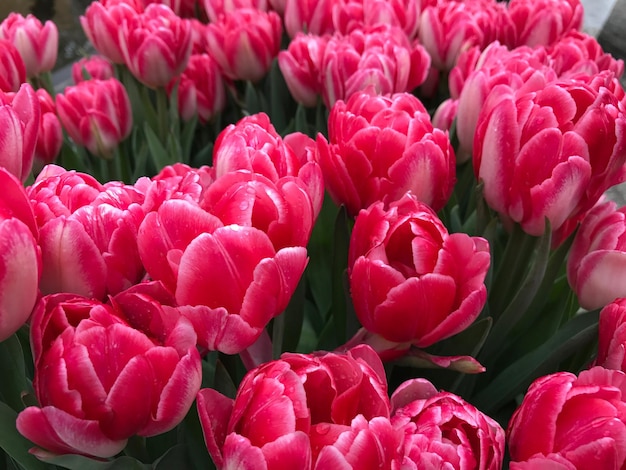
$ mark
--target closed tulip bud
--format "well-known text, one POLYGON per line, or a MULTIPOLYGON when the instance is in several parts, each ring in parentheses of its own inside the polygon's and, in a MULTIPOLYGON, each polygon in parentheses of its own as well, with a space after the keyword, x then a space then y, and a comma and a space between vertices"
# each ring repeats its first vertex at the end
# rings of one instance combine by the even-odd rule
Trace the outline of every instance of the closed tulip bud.
POLYGON ((83 58, 72 64, 72 77, 75 84, 89 79, 104 80, 114 77, 114 69, 112 64, 108 59, 103 56, 94 55, 92 56, 83 58), (87 75, 85 77, 85 71, 87 75))
POLYGON ((41 255, 38 243, 38 231, 33 212, 21 182, 5 169, 0 166, 0 182, 2 189, 0 196, 0 287, 0 342, 4 341, 19 329, 29 318, 38 296, 38 285, 41 272, 41 255))
POLYGON ((189 21, 179 17, 167 6, 160 4, 149 4, 144 12, 131 17, 121 24, 119 31, 119 45, 126 65, 133 75, 141 82, 151 88, 165 87, 171 80, 182 72, 187 65, 192 49, 192 27, 189 21))
POLYGON ((356 216, 360 210, 377 201, 391 202, 401 198, 409 190, 417 198, 438 210, 444 206, 450 195, 455 181, 455 157, 447 133, 433 127, 428 114, 420 101, 410 93, 400 93, 390 96, 379 96, 371 89, 355 94, 346 102, 340 101, 332 108, 329 118, 329 142, 319 133, 317 141, 317 157, 323 172, 328 192, 336 203, 345 205, 350 215, 356 216))
POLYGON ((0 91, 7 92, 17 92, 22 84, 26 81, 26 73, 23 59, 15 46, 9 41, 4 39, 0 39, 0 91))
POLYGON ((52 21, 47 21, 43 24, 34 16, 30 14, 25 17, 18 13, 11 13, 0 25, 0 39, 5 39, 13 43, 19 52, 24 62, 27 77, 32 78, 43 72, 48 72, 53 69, 56 63, 58 51, 58 28, 52 21))
POLYGON ((281 18, 274 12, 265 12, 249 8, 245 8, 229 12, 220 17, 218 23, 212 23, 207 26, 207 50, 218 63, 226 77, 235 80, 248 80, 254 82, 259 81, 269 70, 272 60, 278 55, 282 31, 281 18))
POLYGON ((130 133, 132 126, 132 115, 129 97, 123 85, 115 77, 107 80, 88 80, 66 88, 64 92, 56 97, 57 110, 61 123, 74 142, 85 147, 93 154, 104 158, 111 158, 112 152, 130 133))
POLYGON ((486 301, 486 287, 484 282, 490 262, 489 243, 481 237, 471 237, 464 233, 449 234, 444 225, 430 208, 409 193, 401 199, 392 203, 386 209, 383 203, 375 203, 366 210, 361 211, 356 219, 350 242, 348 268, 351 295, 357 317, 365 329, 389 341, 401 344, 413 344, 420 348, 424 348, 464 330, 478 317, 486 301))

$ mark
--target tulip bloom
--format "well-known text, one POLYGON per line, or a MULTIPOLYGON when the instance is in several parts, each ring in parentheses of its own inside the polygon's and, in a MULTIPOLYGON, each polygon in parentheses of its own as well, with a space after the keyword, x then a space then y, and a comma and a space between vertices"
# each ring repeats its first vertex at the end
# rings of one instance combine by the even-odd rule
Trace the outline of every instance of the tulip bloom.
POLYGON ((57 116, 55 102, 45 89, 41 88, 36 90, 36 94, 41 108, 40 123, 38 137, 34 155, 34 163, 35 171, 38 172, 47 164, 52 163, 60 153, 63 142, 63 132, 61 124, 57 116))
POLYGON ((274 11, 266 12, 247 8, 230 11, 219 18, 218 23, 212 23, 207 26, 207 50, 219 64, 225 76, 233 80, 246 80, 257 82, 266 74, 270 67, 272 60, 279 54, 282 29, 280 17, 274 11))
POLYGON ((106 80, 114 77, 114 70, 113 65, 105 56, 94 55, 92 56, 83 58, 77 61, 72 64, 72 78, 75 84, 86 80, 84 73, 86 71, 89 79, 106 80))
POLYGON ((132 128, 132 112, 129 98, 123 85, 115 77, 107 80, 90 80, 81 82, 74 86, 67 87, 64 92, 56 97, 57 110, 61 123, 74 142, 85 147, 93 154, 104 158, 111 158, 113 150, 129 135, 132 128))
POLYGON ((600 311, 600 315, 598 333, 599 338, 598 345, 598 354, 593 364, 608 369, 626 371, 626 298, 619 298, 607 305, 600 311))
POLYGON ((319 133, 317 140, 317 158, 323 171, 327 189, 336 203, 345 205, 350 215, 356 216, 360 210, 377 201, 393 202, 409 191, 420 200, 438 210, 445 205, 452 191, 455 180, 455 161, 454 152, 446 132, 433 128, 429 115, 419 100, 409 93, 399 93, 389 97, 377 95, 372 88, 354 95, 346 102, 340 101, 332 108, 329 118, 329 142, 319 133))
POLYGON ((47 21, 43 24, 34 16, 30 14, 25 17, 17 13, 10 13, 6 19, 0 23, 0 39, 5 39, 11 42, 18 50, 24 62, 27 77, 32 78, 43 72, 50 72, 56 64, 58 49, 58 28, 52 21, 47 21))
POLYGON ((219 21, 221 16, 238 9, 249 8, 261 11, 267 11, 269 7, 268 0, 202 0, 201 3, 211 24, 219 21))
POLYGON ((285 0, 284 15, 283 15, 286 31, 290 38, 294 38, 298 32, 305 32, 309 34, 320 36, 335 33, 332 16, 333 8, 338 0, 285 0))
POLYGON ((151 436, 163 433, 175 427, 185 416, 201 384, 201 361, 195 345, 195 334, 189 322, 180 316, 176 322, 152 321, 148 329, 142 329, 127 312, 93 300, 69 294, 60 294, 42 298, 35 309, 31 323, 31 336, 35 365, 34 388, 40 407, 31 406, 19 413, 16 424, 19 432, 39 446, 55 453, 71 453, 106 458, 119 453, 132 435, 151 436))
POLYGON ((386 210, 384 203, 376 203, 359 213, 356 219, 350 242, 348 267, 351 295, 357 317, 365 329, 391 342, 424 348, 464 330, 478 317, 486 301, 486 289, 484 282, 490 262, 489 246, 485 239, 461 233, 449 234, 443 224, 429 207, 408 193, 402 199, 392 202, 386 210))
POLYGON ((41 274, 41 253, 37 242, 38 238, 38 231, 33 212, 21 182, 4 168, 0 167, 0 185, 2 189, 0 196, 0 287, 0 342, 5 340, 18 330, 28 319, 37 299, 39 278, 41 274))
POLYGON ((9 41, 4 39, 0 39, 0 91, 5 92, 17 92, 22 84, 26 82, 26 73, 23 59, 15 46, 9 41))
POLYGON ((34 89, 29 84, 23 83, 16 94, 0 92, 0 165, 6 169, 23 182, 27 179, 32 169, 35 150, 39 131, 41 115, 41 107, 34 89))
POLYGON ((424 379, 412 379, 400 385, 391 397, 391 402, 393 411, 392 422, 394 427, 403 431, 404 441, 404 468, 451 468, 463 470, 479 469, 490 470, 498 470, 502 468, 505 451, 505 432, 498 423, 456 395, 445 391, 439 392, 431 383, 424 379))
POLYGON ((123 56, 124 62, 134 76, 145 85, 151 88, 165 87, 169 82, 183 71, 187 65, 192 49, 192 28, 190 22, 177 16, 170 8, 161 4, 149 4, 143 13, 137 14, 122 23, 119 32, 119 46, 123 56))
MULTIPOLYGON (((384 428, 384 424, 367 424, 366 420, 389 419, 389 407, 384 370, 376 353, 367 346, 359 346, 343 354, 332 353, 302 354, 284 353, 280 359, 264 364, 248 373, 241 382, 236 398, 232 400, 211 389, 203 389, 198 393, 197 404, 207 448, 218 468, 228 468, 247 458, 273 469, 279 462, 286 468, 311 469, 319 456, 322 463, 329 459, 326 464, 315 468, 325 469, 340 468, 329 464, 337 459, 343 460, 341 449, 349 446, 360 429, 384 428), (324 447, 338 443, 337 449, 324 451, 324 447), (343 433, 342 443, 338 442, 343 433)), ((376 453, 376 447, 362 450, 355 446, 355 455, 367 456, 376 453)), ((362 464, 378 462, 363 457, 362 464)), ((394 434, 389 425, 382 433, 394 434)))
POLYGON ((567 270, 568 282, 577 295, 580 305, 584 308, 590 310, 603 307, 612 302, 617 298, 626 297, 626 280, 624 276, 626 265, 626 208, 617 209, 615 202, 607 202, 596 206, 584 217, 573 242, 567 262, 567 270))
POLYGON ((516 38, 514 46, 526 45, 532 47, 543 45, 548 46, 554 43, 572 30, 580 30, 583 23, 583 6, 580 0, 511 0, 508 5, 509 15, 516 29, 516 38))
POLYGON ((519 470, 537 468, 604 468, 622 468, 626 462, 626 419, 623 412, 624 407, 626 375, 621 371, 609 370, 598 366, 581 372, 578 377, 569 372, 560 372, 539 378, 530 386, 521 404, 512 417, 507 430, 509 451, 511 458, 510 470, 519 470))

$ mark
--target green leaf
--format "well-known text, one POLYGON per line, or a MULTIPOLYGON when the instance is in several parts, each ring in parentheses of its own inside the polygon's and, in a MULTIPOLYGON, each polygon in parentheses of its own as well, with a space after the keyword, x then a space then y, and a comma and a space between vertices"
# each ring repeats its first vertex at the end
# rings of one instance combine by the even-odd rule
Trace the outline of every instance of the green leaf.
POLYGON ((479 409, 488 414, 495 411, 519 394, 524 392, 536 378, 555 371, 561 362, 596 339, 598 328, 599 310, 582 313, 576 316, 565 325, 554 335, 541 346, 518 360, 503 370, 481 391, 472 399, 472 403, 479 409))
POLYGON ((2 378, 0 382, 0 396, 4 402, 18 412, 24 408, 21 399, 21 395, 29 390, 27 379, 23 352, 21 344, 16 334, 15 334, 0 343, 0 377, 2 378))
POLYGON ((27 440, 17 431, 16 426, 17 412, 4 403, 0 401, 0 448, 14 460, 27 470, 44 470, 48 467, 28 452, 35 445, 27 440))
POLYGON ((154 164, 156 168, 157 173, 166 166, 170 164, 170 158, 167 151, 151 127, 146 123, 144 126, 144 131, 147 141, 150 153, 154 164))
POLYGON ((112 460, 106 461, 96 460, 85 456, 72 454, 60 455, 50 454, 44 451, 38 451, 37 454, 40 459, 48 463, 72 470, 147 470, 151 469, 151 465, 145 464, 131 457, 123 456, 112 460))
POLYGON ((348 312, 347 303, 350 299, 349 292, 347 297, 344 285, 344 278, 347 267, 349 242, 350 242, 350 232, 348 215, 345 206, 341 205, 335 221, 333 236, 332 283, 332 299, 331 312, 334 322, 337 345, 341 345, 347 341, 347 314, 348 312))
POLYGON ((278 317, 274 321, 274 331, 272 335, 272 341, 274 349, 273 354, 273 358, 278 358, 282 352, 289 351, 293 351, 297 348, 300 338, 304 317, 304 310, 306 286, 306 277, 303 275, 296 288, 285 311, 278 317), (280 333, 276 332, 277 328, 283 329, 280 333))

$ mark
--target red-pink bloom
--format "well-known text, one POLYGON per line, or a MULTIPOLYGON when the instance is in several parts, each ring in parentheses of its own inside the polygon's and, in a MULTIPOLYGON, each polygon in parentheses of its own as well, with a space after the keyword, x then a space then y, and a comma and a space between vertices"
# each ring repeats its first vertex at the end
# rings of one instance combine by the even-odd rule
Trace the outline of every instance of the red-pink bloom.
POLYGON ((337 34, 330 38, 324 50, 324 57, 321 65, 323 98, 329 109, 337 100, 348 100, 351 95, 373 85, 378 94, 388 94, 402 92, 410 92, 425 81, 431 62, 430 57, 421 45, 410 43, 403 31, 397 28, 387 27, 380 27, 370 32, 355 30, 346 36, 337 34))
POLYGON ((147 86, 153 88, 165 87, 170 81, 184 70, 190 57, 192 46, 192 27, 188 20, 180 18, 167 5, 157 4, 149 4, 143 13, 134 15, 119 25, 119 46, 124 58, 124 62, 134 76, 141 82, 147 86))
POLYGON ((115 77, 107 80, 88 80, 66 88, 62 94, 58 94, 56 98, 57 112, 63 126, 74 142, 85 147, 94 154, 106 158, 110 158, 113 150, 129 135, 132 128, 132 113, 129 97, 123 85, 115 77))
MULTIPOLYGON (((389 407, 384 370, 375 352, 366 346, 358 346, 344 354, 330 353, 298 354, 286 353, 278 360, 267 363, 249 372, 240 384, 236 398, 232 400, 211 389, 202 389, 197 396, 198 409, 207 447, 218 468, 229 468, 245 461, 251 461, 275 469, 279 463, 286 468, 313 469, 341 468, 321 462, 319 467, 314 467, 318 454, 324 459, 344 455, 354 441, 354 435, 378 425, 366 422, 378 417, 389 419, 389 407), (334 443, 337 449, 324 452, 325 447, 334 443), (351 426, 355 417, 359 420, 351 426)), ((356 446, 353 453, 364 456, 366 451, 377 452, 373 449, 360 449, 356 446)), ((387 429, 387 434, 393 434, 392 429, 387 429)), ((373 442, 365 436, 364 441, 373 442)))
POLYGON ((393 426, 403 431, 404 439, 404 454, 403 469, 442 468, 465 470, 481 469, 488 470, 498 470, 502 468, 505 449, 505 432, 498 423, 459 397, 449 392, 439 391, 426 379, 412 379, 400 385, 391 397, 393 426))
POLYGON ((290 93, 296 101, 308 107, 312 107, 316 105, 323 89, 322 80, 322 64, 326 46, 329 40, 328 36, 320 36, 298 32, 290 42, 287 49, 280 51, 278 55, 278 63, 290 93))
MULTIPOLYGON (((135 319, 132 310, 125 311, 123 301, 117 308, 75 295, 59 294, 42 298, 35 309, 31 322, 31 340, 33 345, 35 366, 34 388, 40 407, 30 406, 20 413, 16 424, 19 431, 37 445, 55 453, 77 453, 104 458, 113 456, 124 448, 128 438, 134 435, 150 436, 169 431, 182 420, 190 407, 200 386, 202 373, 199 355, 195 346, 195 334, 189 322, 180 316, 175 323, 162 316, 159 321, 155 318, 148 327, 135 319)), ((160 310, 152 309, 156 317, 160 310)))
POLYGON ((23 182, 27 179, 32 169, 35 149, 38 137, 41 115, 41 108, 36 93, 30 84, 23 83, 17 93, 5 93, 0 90, 0 165, 6 169, 23 182))
POLYGON ((536 92, 513 91, 510 87, 499 85, 492 90, 479 117, 474 140, 473 164, 476 177, 483 182, 483 194, 487 203, 505 219, 519 223, 524 231, 532 235, 544 233, 546 217, 550 222, 551 230, 557 230, 569 217, 584 213, 593 206, 606 189, 619 182, 623 176, 622 166, 626 160, 625 142, 626 130, 626 118, 618 105, 616 97, 606 88, 594 89, 581 83, 571 82, 555 82, 536 92))
POLYGON ((512 470, 526 470, 546 468, 563 469, 587 468, 620 469, 626 462, 626 418, 624 414, 626 391, 626 375, 621 371, 595 367, 581 372, 578 377, 570 372, 558 372, 535 380, 528 390, 521 404, 509 422, 507 433, 512 470))
POLYGON ((177 83, 178 111, 183 120, 187 121, 197 115, 201 123, 206 123, 226 107, 226 93, 224 81, 219 67, 215 60, 207 54, 202 54, 192 54, 185 70, 168 84, 167 91, 171 94, 174 87, 177 83))
POLYGON ((234 80, 247 80, 255 82, 263 78, 269 69, 273 59, 279 54, 282 29, 281 20, 277 13, 272 11, 266 12, 249 8, 228 12, 219 18, 218 23, 212 23, 207 26, 207 50, 219 64, 225 76, 234 80))
POLYGON ((176 15, 184 18, 188 18, 195 17, 196 13, 196 6, 197 0, 132 0, 139 2, 144 10, 148 5, 153 3, 157 4, 161 4, 166 6, 172 10, 176 15))
POLYGON ((392 342, 424 348, 464 330, 478 317, 486 301, 486 288, 484 282, 490 262, 489 246, 485 239, 461 233, 450 234, 432 209, 409 193, 401 199, 390 203, 387 209, 381 201, 361 211, 356 219, 350 242, 348 265, 351 295, 357 317, 365 329, 392 342))
POLYGON ((225 128, 216 139, 213 151, 213 162, 217 178, 237 170, 246 170, 263 175, 273 182, 282 185, 286 183, 285 177, 297 177, 293 181, 300 187, 305 188, 312 205, 314 218, 318 215, 323 201, 324 193, 323 177, 319 165, 312 159, 315 148, 315 142, 304 134, 298 133, 289 134, 282 140, 264 112, 242 118, 239 122, 225 128))
POLYGON ((618 298, 626 297, 626 281, 624 277, 626 266, 626 208, 617 209, 615 202, 606 202, 595 207, 584 217, 577 232, 567 260, 567 272, 569 284, 577 295, 580 305, 584 308, 589 310, 603 307, 618 298))
POLYGON ((583 6, 580 0, 511 0, 508 5, 509 15, 516 28, 516 38, 513 46, 527 45, 531 47, 543 45, 548 47, 572 30, 580 30, 583 22, 583 6))
POLYGON ((454 119, 456 118, 459 104, 459 99, 450 99, 445 100, 439 105, 434 114, 432 120, 433 126, 444 131, 449 131, 452 127, 454 123, 454 119))
POLYGON ((9 41, 4 39, 0 39, 0 91, 7 92, 17 92, 22 83, 26 82, 26 73, 23 59, 15 46, 9 41))
POLYGON ((419 38, 432 59, 432 65, 440 70, 449 71, 454 67, 461 52, 477 45, 481 50, 498 38, 499 33, 498 28, 499 18, 503 13, 503 6, 492 0, 467 0, 462 2, 451 1, 447 2, 440 2, 433 6, 429 6, 423 10, 419 27, 419 38))
POLYGON ((626 371, 626 298, 619 298, 605 306, 600 312, 598 331, 598 351, 597 356, 593 364, 608 369, 626 371))
POLYGON ((269 7, 268 0, 202 0, 201 3, 210 22, 214 23, 219 21, 221 16, 234 10, 246 8, 255 9, 261 11, 267 11, 269 7))
POLYGON ((56 113, 56 106, 54 101, 48 92, 44 88, 36 89, 36 94, 41 107, 40 123, 38 137, 34 155, 34 163, 35 171, 39 172, 45 165, 53 162, 59 154, 63 143, 63 132, 61 124, 56 113))
POLYGON ((329 118, 329 142, 319 133, 317 140, 318 147, 317 158, 323 171, 327 189, 336 203, 345 205, 350 215, 354 216, 362 209, 377 201, 393 202, 409 191, 420 200, 438 210, 444 206, 452 191, 455 180, 455 157, 447 133, 433 127, 428 114, 420 101, 409 93, 400 93, 390 96, 379 96, 371 89, 355 94, 345 103, 341 100, 333 106, 329 118))
POLYGON ((4 168, 0 167, 0 184, 2 188, 0 195, 0 287, 0 342, 5 340, 19 329, 28 319, 37 299, 39 278, 41 274, 41 254, 37 243, 38 237, 38 231, 33 212, 21 182, 4 168))
POLYGON ((0 39, 5 39, 12 43, 18 50, 24 62, 27 78, 35 77, 43 72, 50 72, 56 64, 58 49, 58 28, 52 21, 47 21, 43 24, 34 16, 30 14, 25 17, 18 13, 11 13, 0 24, 0 39))
POLYGON ((283 17, 286 31, 290 38, 294 38, 298 32, 321 36, 334 33, 334 29, 332 17, 333 6, 337 3, 337 0, 286 0, 285 4, 283 17))
POLYGON ((105 80, 115 77, 113 65, 106 57, 99 55, 94 55, 92 56, 83 58, 77 61, 72 64, 72 78, 75 84, 77 84, 88 79, 105 80), (87 77, 83 74, 87 72, 87 77))
POLYGON ((80 17, 81 25, 85 34, 91 43, 98 52, 116 64, 123 64, 125 60, 120 44, 119 34, 120 26, 125 22, 138 15, 141 10, 139 6, 127 1, 123 1, 113 2, 110 0, 108 2, 96 1, 92 2, 85 11, 84 15, 80 17))

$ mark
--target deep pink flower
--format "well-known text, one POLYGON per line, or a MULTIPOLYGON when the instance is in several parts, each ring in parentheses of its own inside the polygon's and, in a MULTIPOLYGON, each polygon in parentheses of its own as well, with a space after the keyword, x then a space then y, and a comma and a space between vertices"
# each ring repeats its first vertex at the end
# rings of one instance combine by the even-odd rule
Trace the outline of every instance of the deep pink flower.
POLYGON ((317 140, 318 151, 317 158, 321 166, 329 193, 337 204, 344 204, 352 216, 376 201, 392 202, 410 191, 420 200, 438 210, 444 206, 450 196, 455 180, 455 157, 447 133, 433 127, 428 114, 420 101, 409 93, 400 93, 390 96, 379 96, 372 88, 355 94, 346 102, 340 101, 333 106, 329 118, 329 142, 319 133, 317 140))
POLYGON ((0 91, 7 92, 17 92, 22 83, 26 82, 26 73, 23 59, 15 46, 9 41, 5 39, 0 39, 0 91))
POLYGON ((626 419, 625 415, 626 375, 621 371, 596 367, 581 372, 578 377, 570 372, 558 372, 535 380, 528 390, 520 406, 511 418, 507 431, 512 470, 527 470, 545 468, 565 469, 592 468, 623 468, 626 461, 626 419))
POLYGON ((36 90, 36 94, 39 101, 41 110, 39 131, 34 156, 34 168, 37 173, 47 164, 52 163, 60 153, 63 142, 63 130, 60 122, 57 116, 55 102, 45 89, 41 88, 36 90))
POLYGON ((214 23, 219 21, 221 16, 236 9, 249 8, 261 11, 267 11, 269 7, 268 0, 201 0, 202 5, 210 22, 214 23))
POLYGON ((290 38, 294 38, 298 32, 321 36, 334 33, 334 28, 332 16, 333 7, 337 2, 337 0, 286 0, 283 15, 286 31, 290 38))
POLYGON ((424 348, 464 330, 478 317, 486 301, 486 288, 484 282, 490 262, 489 246, 485 239, 461 233, 450 234, 432 209, 408 192, 403 198, 389 204, 387 209, 383 203, 376 203, 359 213, 356 219, 350 242, 348 265, 351 295, 357 317, 366 330, 392 342, 424 348))
POLYGON ((552 44, 572 30, 580 30, 583 23, 583 6, 580 0, 511 0, 508 5, 509 15, 516 28, 516 39, 513 46, 527 45, 531 47, 543 45, 548 46, 552 44))
POLYGON ((593 364, 608 369, 626 371, 626 298, 619 298, 605 306, 600 312, 598 332, 599 339, 597 356, 593 364))
POLYGON ((0 24, 0 39, 5 39, 11 42, 18 50, 24 62, 27 78, 35 77, 43 72, 48 72, 52 70, 56 63, 58 51, 58 28, 52 21, 46 21, 43 25, 32 13, 25 17, 18 13, 10 13, 0 24))
POLYGON ((72 77, 75 84, 86 80, 83 72, 87 72, 89 79, 104 80, 114 77, 114 71, 113 64, 108 59, 103 56, 97 55, 83 58, 77 61, 72 64, 72 77))

